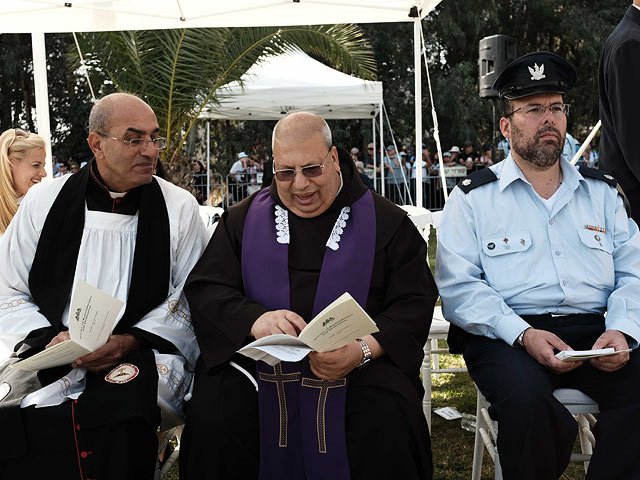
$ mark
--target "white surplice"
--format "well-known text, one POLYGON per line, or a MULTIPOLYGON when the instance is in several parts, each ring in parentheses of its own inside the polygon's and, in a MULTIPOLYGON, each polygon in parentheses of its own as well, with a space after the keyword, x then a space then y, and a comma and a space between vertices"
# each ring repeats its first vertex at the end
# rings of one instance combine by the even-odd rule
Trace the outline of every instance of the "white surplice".
MULTIPOLYGON (((179 351, 181 355, 156 354, 159 377, 159 404, 164 407, 170 406, 181 412, 181 399, 191 382, 191 371, 199 354, 187 303, 181 291, 187 276, 205 248, 209 237, 200 218, 197 203, 190 193, 158 178, 167 207, 170 226, 170 283, 166 300, 142 318, 135 326, 170 341, 179 351)), ((28 284, 28 277, 45 220, 51 206, 64 184, 72 176, 65 176, 33 187, 26 195, 15 218, 0 241, 0 347, 11 350, 33 330, 51 325, 32 301, 28 284)), ((85 206, 85 222, 76 266, 74 283, 80 279, 125 302, 129 291, 135 248, 138 215, 125 215, 87 210, 85 206)), ((76 369, 53 384, 25 397, 21 406, 35 405, 39 407, 56 405, 78 397, 84 388, 86 369, 76 369)), ((68 326, 68 302, 61 321, 68 326)))

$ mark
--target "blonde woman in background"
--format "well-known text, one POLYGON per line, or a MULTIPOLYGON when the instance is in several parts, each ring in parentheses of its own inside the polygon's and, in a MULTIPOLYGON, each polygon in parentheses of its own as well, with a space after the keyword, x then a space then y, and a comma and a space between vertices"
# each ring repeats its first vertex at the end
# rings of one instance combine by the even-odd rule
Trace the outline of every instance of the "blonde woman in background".
POLYGON ((16 212, 20 202, 30 187, 39 182, 46 176, 45 167, 45 141, 39 136, 20 129, 8 129, 0 135, 0 237, 3 235, 16 212))

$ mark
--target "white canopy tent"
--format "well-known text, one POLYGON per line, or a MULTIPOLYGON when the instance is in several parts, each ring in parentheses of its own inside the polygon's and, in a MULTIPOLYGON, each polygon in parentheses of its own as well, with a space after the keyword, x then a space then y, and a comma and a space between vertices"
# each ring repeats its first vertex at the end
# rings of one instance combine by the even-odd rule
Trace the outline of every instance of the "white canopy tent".
POLYGON ((216 27, 237 27, 353 23, 403 22, 415 20, 409 16, 413 6, 424 18, 441 0, 235 0, 231 2, 214 0, 12 0, 0 2, 1 29, 5 33, 36 32, 52 33, 57 32, 162 29, 216 27))
MULTIPOLYGON (((232 2, 200 0, 13 0, 0 4, 1 33, 32 33, 33 40, 38 132, 46 138, 50 138, 50 128, 48 122, 48 100, 45 62, 46 56, 43 38, 44 33, 123 30, 217 27, 236 27, 352 23, 414 22, 414 56, 416 145, 422 144, 421 39, 421 20, 442 0, 236 0, 232 2)), ((416 202, 422 198, 422 159, 417 155, 416 202)), ((51 173, 50 152, 48 152, 48 168, 51 173)))
POLYGON ((295 51, 281 55, 268 57, 251 67, 243 76, 241 82, 233 82, 220 88, 217 97, 220 103, 210 107, 201 113, 201 118, 212 119, 245 120, 277 120, 291 113, 302 111, 315 113, 326 119, 371 119, 375 131, 375 117, 382 111, 383 95, 382 82, 366 81, 335 70, 315 60, 303 52, 295 51))
POLYGON ((352 119, 373 118, 378 114, 383 98, 382 82, 366 81, 335 70, 313 59, 303 52, 297 51, 282 55, 270 57, 255 65, 242 77, 242 82, 232 82, 218 90, 220 100, 219 104, 204 111, 201 116, 205 118, 239 120, 278 120, 287 114, 299 111, 308 111, 319 115, 326 119, 352 119))

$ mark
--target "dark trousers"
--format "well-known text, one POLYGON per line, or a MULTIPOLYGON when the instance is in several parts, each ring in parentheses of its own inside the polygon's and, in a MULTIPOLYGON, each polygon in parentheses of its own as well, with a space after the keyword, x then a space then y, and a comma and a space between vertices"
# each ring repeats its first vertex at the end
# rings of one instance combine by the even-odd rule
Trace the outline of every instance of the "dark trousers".
MULTIPOLYGON (((200 360, 196 369, 196 377, 192 399, 186 405, 186 418, 180 450, 180 480, 199 480, 203 478, 234 480, 248 480, 257 479, 259 474, 259 426, 257 393, 253 384, 242 374, 232 367, 226 366, 213 375, 205 375, 200 360)), ((424 443, 416 442, 404 411, 405 407, 398 395, 392 392, 372 387, 350 387, 347 394, 346 415, 346 441, 352 480, 388 479, 427 480, 431 478, 430 457, 425 453, 429 447, 428 431, 425 435, 424 443)))
MULTIPOLYGON (((98 427, 86 428, 82 415, 78 415, 75 402, 67 402, 58 406, 43 408, 28 407, 22 410, 25 433, 28 439, 26 456, 17 458, 3 459, 0 463, 0 480, 13 480, 17 479, 32 480, 88 480, 92 479, 111 480, 153 480, 154 476, 158 442, 155 430, 141 419, 132 419, 126 422, 98 427)), ((7 431, 2 434, 10 441, 12 432, 7 431)))
MULTIPOLYGON (((579 389, 597 402, 601 412, 594 430, 596 446, 587 475, 587 479, 640 479, 640 457, 635 440, 640 430, 640 356, 632 351, 628 364, 617 372, 607 373, 594 368, 587 362, 569 373, 555 374, 547 370, 525 351, 508 345, 503 341, 474 336, 466 344, 464 356, 472 378, 491 405, 489 413, 499 424, 497 443, 504 479, 533 480, 558 479, 566 468, 577 433, 577 424, 566 408, 552 396, 553 389, 564 387, 579 389)), ((527 321, 535 327, 553 332, 576 350, 589 349, 604 330, 604 321, 598 316, 579 315, 561 318, 546 316, 527 317, 527 321)))

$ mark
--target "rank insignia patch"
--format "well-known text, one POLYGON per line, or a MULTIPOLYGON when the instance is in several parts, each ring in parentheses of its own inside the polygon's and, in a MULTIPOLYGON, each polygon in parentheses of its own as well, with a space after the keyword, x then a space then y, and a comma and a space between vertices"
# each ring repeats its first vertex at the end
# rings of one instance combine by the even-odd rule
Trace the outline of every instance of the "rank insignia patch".
POLYGON ((124 363, 116 367, 105 376, 105 380, 110 383, 119 384, 123 384, 128 382, 132 380, 139 375, 139 369, 134 364, 124 363))

